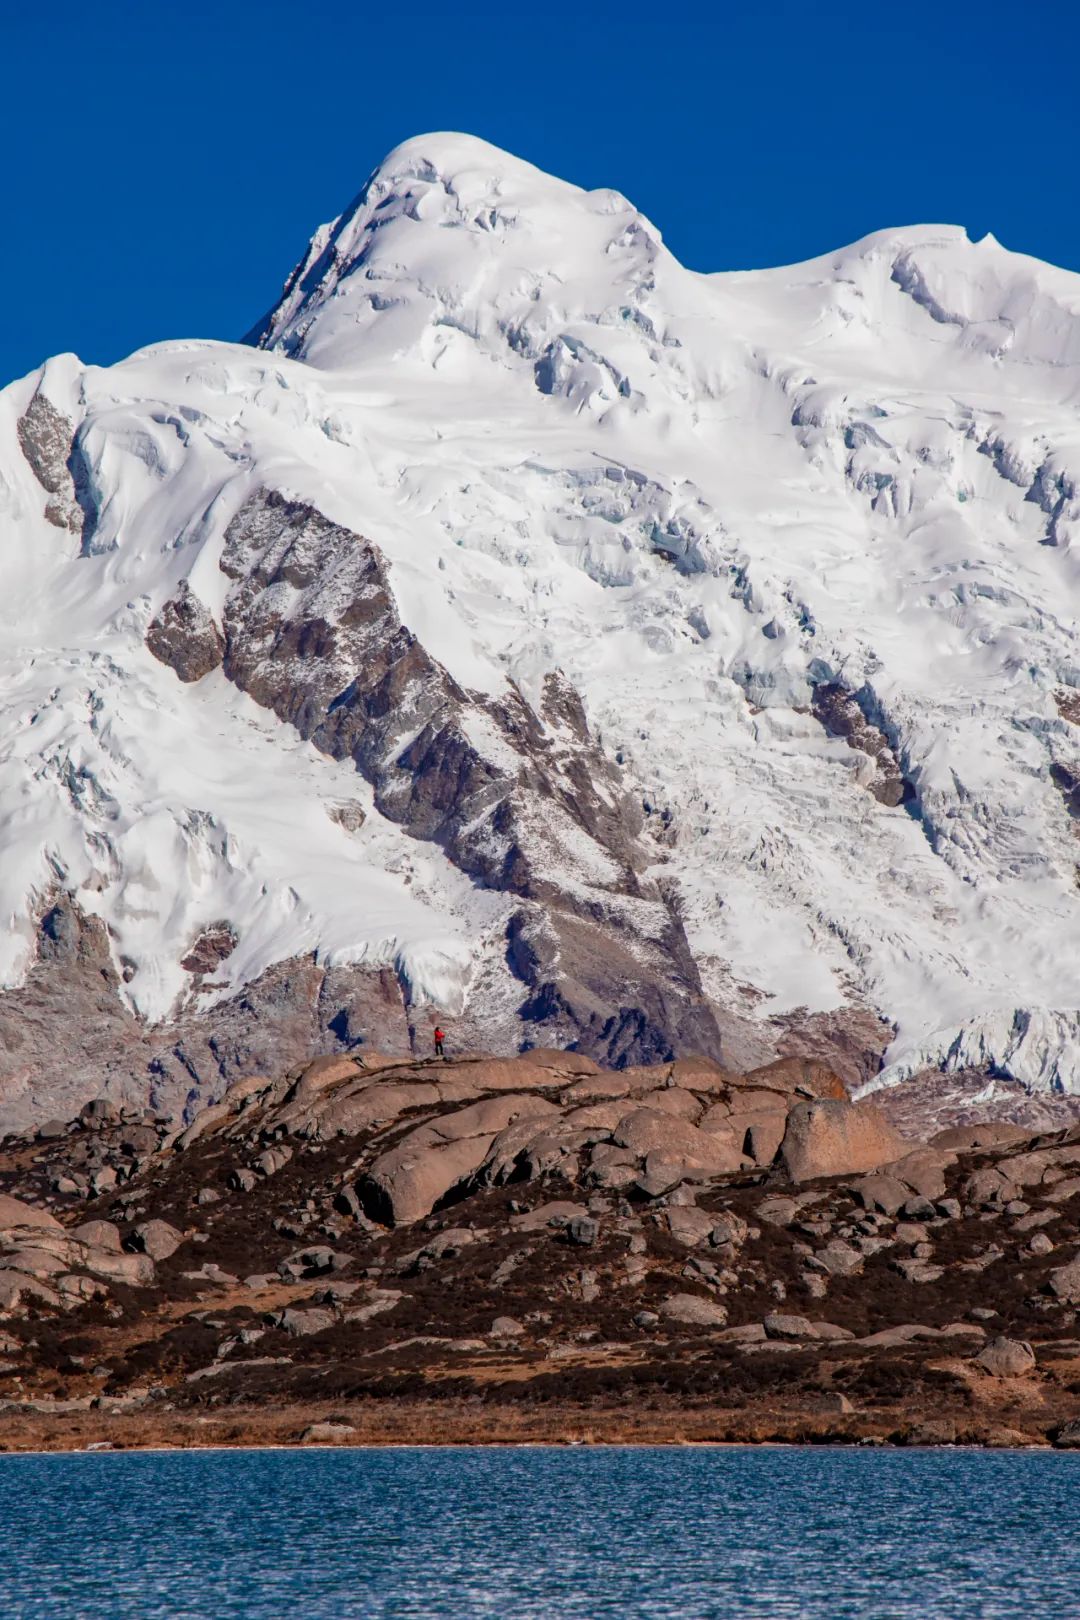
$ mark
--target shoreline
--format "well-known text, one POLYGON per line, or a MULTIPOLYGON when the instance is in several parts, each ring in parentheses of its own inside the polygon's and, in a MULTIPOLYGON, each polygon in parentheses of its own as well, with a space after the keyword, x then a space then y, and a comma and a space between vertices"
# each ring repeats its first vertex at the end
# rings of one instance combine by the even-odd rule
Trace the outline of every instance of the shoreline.
POLYGON ((52 1414, 38 1410, 0 1414, 0 1455, 78 1455, 201 1450, 420 1449, 568 1449, 581 1447, 759 1449, 888 1449, 1059 1450, 1044 1431, 1012 1429, 986 1418, 963 1422, 940 1415, 915 1421, 902 1408, 838 1416, 823 1413, 675 1410, 633 1414, 614 1408, 587 1411, 568 1406, 554 1412, 526 1412, 510 1404, 476 1410, 452 1402, 408 1404, 391 1411, 353 1410, 344 1403, 237 1408, 220 1416, 180 1412, 88 1412, 52 1414), (338 1432, 318 1432, 326 1424, 338 1432))

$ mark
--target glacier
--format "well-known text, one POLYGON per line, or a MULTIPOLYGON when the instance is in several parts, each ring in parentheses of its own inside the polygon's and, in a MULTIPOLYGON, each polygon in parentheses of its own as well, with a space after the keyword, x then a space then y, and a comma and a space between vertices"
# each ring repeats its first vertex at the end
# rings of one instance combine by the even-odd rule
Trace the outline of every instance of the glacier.
MULTIPOLYGON (((507 749, 489 711, 516 693, 537 712, 555 671, 579 694, 595 743, 641 809, 647 882, 675 908, 710 1008, 769 1039, 778 1021, 867 1007, 892 1029, 876 1088, 931 1069, 980 1068, 1037 1089, 1080 1093, 1080 649, 1080 278, 945 225, 886 230, 805 265, 702 275, 677 263, 654 226, 616 191, 582 191, 471 137, 441 133, 409 140, 385 159, 341 218, 318 229, 275 306, 242 344, 193 339, 153 345, 106 369, 63 355, 0 392, 0 917, 0 983, 17 987, 34 958, 36 917, 59 887, 103 923, 132 1013, 166 1024, 195 993, 182 959, 199 932, 227 922, 238 943, 197 991, 208 1007, 290 957, 391 966, 412 1000, 458 1018, 504 1015, 507 894, 469 874, 440 840, 409 835, 346 760, 327 757, 215 668, 187 683, 147 650, 148 627, 183 587, 220 627, 233 583, 221 565, 229 527, 260 488, 278 490, 380 548, 402 624, 474 704, 466 728, 488 759, 507 749)), ((558 856, 583 894, 616 887, 609 858, 563 829, 558 856)))

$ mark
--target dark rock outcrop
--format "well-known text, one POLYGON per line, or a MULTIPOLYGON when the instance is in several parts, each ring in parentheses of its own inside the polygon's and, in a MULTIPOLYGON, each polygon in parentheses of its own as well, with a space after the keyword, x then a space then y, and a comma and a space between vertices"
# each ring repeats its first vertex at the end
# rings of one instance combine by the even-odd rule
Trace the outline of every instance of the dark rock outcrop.
POLYGON ((630 1062, 669 1057, 681 1047, 719 1053, 720 1039, 678 916, 660 888, 645 874, 652 858, 640 843, 642 812, 620 783, 617 769, 592 742, 580 699, 561 674, 548 675, 540 715, 511 687, 498 700, 464 690, 401 622, 379 548, 301 502, 267 489, 250 499, 229 525, 220 566, 233 579, 224 614, 226 676, 334 759, 350 759, 373 786, 378 809, 418 838, 435 841, 477 883, 515 895, 523 902, 508 933, 508 961, 527 989, 521 1015, 607 1059, 630 1062))
POLYGON ((71 466, 74 425, 39 391, 17 424, 18 441, 24 457, 47 496, 44 515, 53 526, 78 534, 82 533, 84 519, 71 466))
POLYGON ((885 733, 866 716, 855 695, 837 683, 823 683, 816 686, 813 693, 813 713, 831 736, 842 738, 853 748, 868 756, 876 766, 875 776, 867 788, 884 806, 893 807, 906 802, 914 796, 913 790, 905 778, 900 764, 885 733))
POLYGON ((198 681, 222 663, 224 652, 224 641, 212 616, 185 579, 181 583, 175 596, 165 603, 148 627, 145 640, 148 650, 161 662, 172 668, 181 680, 188 683, 198 681))

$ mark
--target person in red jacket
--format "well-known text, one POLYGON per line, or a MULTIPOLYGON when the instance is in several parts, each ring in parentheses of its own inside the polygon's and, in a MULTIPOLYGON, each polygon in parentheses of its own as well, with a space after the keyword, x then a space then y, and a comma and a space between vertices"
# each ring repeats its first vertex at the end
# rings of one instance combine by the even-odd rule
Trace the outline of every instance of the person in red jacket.
POLYGON ((443 1044, 445 1038, 444 1033, 441 1028, 437 1026, 434 1031, 434 1048, 436 1057, 444 1058, 444 1048, 443 1044))

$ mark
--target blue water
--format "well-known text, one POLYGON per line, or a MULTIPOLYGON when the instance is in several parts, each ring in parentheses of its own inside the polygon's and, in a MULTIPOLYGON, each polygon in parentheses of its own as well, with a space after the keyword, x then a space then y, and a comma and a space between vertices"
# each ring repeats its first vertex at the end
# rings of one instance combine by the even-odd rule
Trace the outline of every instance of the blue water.
POLYGON ((4 1620, 129 1620, 188 1617, 210 1620, 341 1620, 345 1617, 572 1617, 845 1620, 995 1620, 999 1617, 1080 1616, 1080 1547, 1076 1535, 1080 1455, 980 1452, 619 1448, 394 1450, 207 1452, 0 1457, 0 1613, 4 1620))

